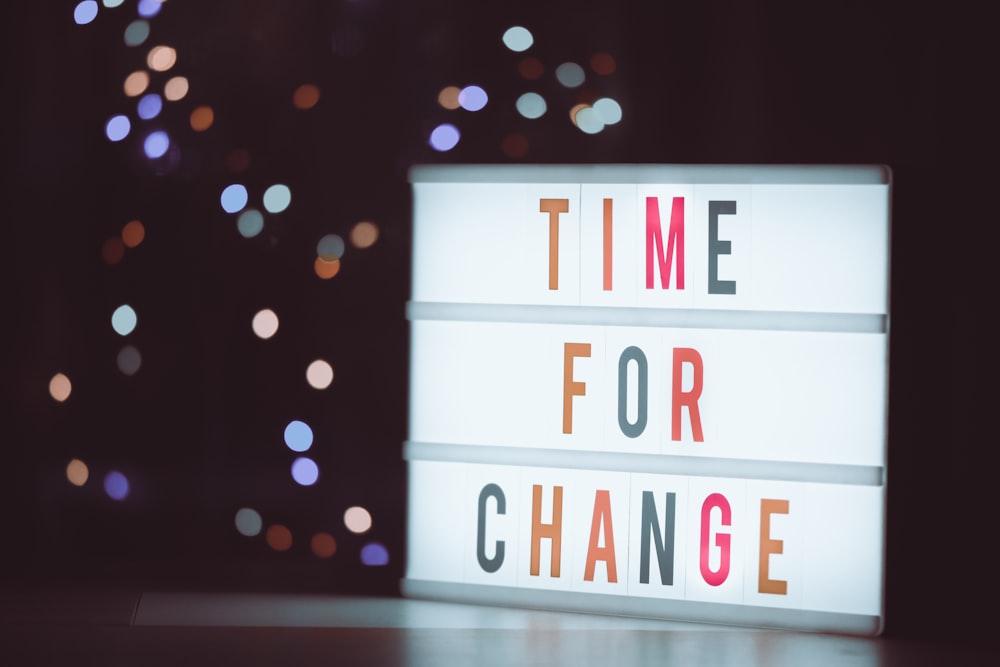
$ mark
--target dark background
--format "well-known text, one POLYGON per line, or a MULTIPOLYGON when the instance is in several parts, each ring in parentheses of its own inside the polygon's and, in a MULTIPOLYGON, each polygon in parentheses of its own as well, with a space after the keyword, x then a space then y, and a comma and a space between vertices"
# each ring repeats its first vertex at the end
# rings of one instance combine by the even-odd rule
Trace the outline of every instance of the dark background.
POLYGON ((996 213, 991 205, 993 48, 979 34, 986 21, 959 8, 896 2, 688 2, 610 3, 548 2, 170 0, 152 21, 152 37, 140 48, 125 47, 121 34, 136 12, 129 0, 82 27, 72 23, 73 2, 9 3, 4 8, 3 240, 4 428, 0 433, 3 582, 210 590, 275 590, 396 594, 405 563, 405 472, 400 445, 406 437, 410 213, 407 168, 420 163, 885 163, 893 168, 887 589, 887 635, 984 643, 997 620, 996 488, 994 282, 996 213), (175 160, 149 161, 142 154, 138 128, 120 144, 102 134, 107 117, 135 110, 120 86, 154 44, 173 45, 192 92, 141 128, 165 127, 180 151, 175 160), (551 72, 564 60, 584 64, 598 50, 615 56, 616 73, 587 79, 590 92, 620 100, 624 120, 593 137, 578 131, 566 115, 579 93, 559 87, 551 72), (243 182, 257 199, 270 183, 287 183, 294 197, 288 212, 268 218, 263 235, 244 240, 217 200, 230 182, 243 182), (311 272, 317 240, 367 218, 379 224, 380 240, 369 250, 347 249, 340 275, 326 282, 311 272), (295 417, 313 425, 321 483, 305 489, 292 483, 281 430, 295 417), (296 543, 283 554, 233 530, 233 513, 245 505, 292 529, 296 543), (538 82, 525 82, 500 37, 511 24, 528 26, 547 74, 538 82), (101 245, 135 217, 146 225, 147 239, 113 267, 101 261, 101 245), (443 110, 435 101, 441 87, 483 85, 491 102, 479 113, 443 110), (317 356, 330 360, 337 374, 331 388, 318 392, 304 383, 304 367, 317 356), (440 122, 454 122, 464 135, 455 150, 438 154, 427 145, 428 134, 440 122), (527 89, 544 94, 550 111, 536 122, 518 117, 512 102, 527 89), (124 341, 109 328, 111 311, 127 301, 139 312, 139 328, 124 341), (282 328, 269 342, 252 336, 249 319, 263 306, 277 310, 282 328), (358 537, 344 529, 341 516, 351 504, 367 507, 375 519, 371 533, 358 537), (108 499, 99 482, 112 467, 128 474, 133 491, 123 503, 108 499), (114 357, 126 341, 142 351, 142 369, 131 378, 117 371, 114 357), (321 561, 309 552, 308 535, 326 529, 339 541, 337 555, 321 561), (363 567, 357 552, 370 539, 386 545, 391 559, 385 567, 363 567), (303 82, 320 86, 321 102, 308 112, 292 108, 291 93, 303 82), (187 116, 197 104, 212 104, 216 123, 204 134, 189 130, 187 116), (70 375, 74 393, 62 405, 48 397, 47 383, 56 371, 70 375), (67 483, 64 466, 74 456, 88 463, 92 478, 82 489, 67 483), (513 161, 499 147, 509 132, 523 133, 530 151, 513 161), (250 151, 250 170, 233 176, 225 158, 234 148, 250 151))

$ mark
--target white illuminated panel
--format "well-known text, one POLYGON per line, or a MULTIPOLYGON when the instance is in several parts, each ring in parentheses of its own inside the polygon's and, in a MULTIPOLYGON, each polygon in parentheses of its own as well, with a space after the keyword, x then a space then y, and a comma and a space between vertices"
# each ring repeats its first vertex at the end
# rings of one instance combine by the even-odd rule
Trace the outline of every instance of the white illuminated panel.
POLYGON ((614 166, 421 167, 414 169, 414 248, 410 378, 408 555, 406 595, 763 626, 878 634, 882 629, 887 379, 889 177, 882 167, 614 166))

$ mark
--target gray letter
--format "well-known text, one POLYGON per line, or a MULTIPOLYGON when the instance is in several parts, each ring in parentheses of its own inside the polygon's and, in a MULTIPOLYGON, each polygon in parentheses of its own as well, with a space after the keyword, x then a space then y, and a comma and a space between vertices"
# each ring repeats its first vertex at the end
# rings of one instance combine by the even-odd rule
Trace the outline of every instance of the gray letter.
POLYGON ((652 491, 643 491, 641 520, 640 583, 648 584, 650 568, 650 537, 651 533, 654 540, 662 585, 672 585, 673 566, 674 562, 675 500, 675 493, 669 491, 666 495, 666 513, 663 536, 659 531, 654 498, 652 491), (667 539, 664 546, 664 535, 667 539))
POLYGON ((734 280, 718 280, 718 254, 731 254, 731 241, 718 239, 718 218, 720 214, 731 215, 736 214, 736 201, 729 200, 727 201, 709 201, 708 275, 708 294, 729 294, 734 295, 736 291, 736 284, 734 280))
POLYGON ((489 573, 495 572, 503 565, 505 547, 505 543, 499 539, 496 543, 495 556, 491 559, 486 556, 485 534, 486 526, 485 512, 487 499, 492 496, 496 499, 497 513, 503 515, 506 510, 505 496, 501 488, 496 483, 491 483, 484 486, 479 496, 478 509, 477 554, 478 561, 483 570, 489 573))
POLYGON ((648 364, 645 356, 641 349, 635 346, 630 346, 622 352, 619 362, 618 385, 618 419, 621 431, 629 438, 635 438, 642 434, 646 426, 647 420, 648 386, 648 364), (628 364, 630 360, 635 360, 637 365, 638 392, 637 403, 637 419, 634 425, 629 423, 627 417, 627 394, 628 364))

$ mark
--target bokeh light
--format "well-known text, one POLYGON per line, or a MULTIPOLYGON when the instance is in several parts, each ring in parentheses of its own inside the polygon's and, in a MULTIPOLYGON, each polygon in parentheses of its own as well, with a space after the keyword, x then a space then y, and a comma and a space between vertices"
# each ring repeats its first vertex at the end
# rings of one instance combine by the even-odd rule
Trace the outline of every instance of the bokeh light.
POLYGON ((220 196, 220 200, 221 206, 226 213, 236 213, 242 210, 246 205, 248 201, 248 192, 244 185, 236 183, 237 184, 231 184, 225 187, 220 196))
POLYGON ((158 94, 152 93, 143 96, 139 101, 137 107, 137 114, 141 119, 148 120, 155 118, 159 114, 162 109, 163 104, 162 99, 158 94))
POLYGON ((506 30, 502 38, 504 43, 511 51, 518 52, 523 52, 532 46, 533 42, 533 37, 530 31, 521 26, 513 26, 506 30))
POLYGON ((240 234, 246 238, 251 238, 257 236, 263 230, 264 222, 264 218, 262 213, 256 209, 250 208, 241 213, 237 221, 237 227, 240 234))
POLYGON ((130 97, 136 97, 143 93, 149 87, 150 79, 148 72, 144 70, 137 70, 128 75, 125 80, 123 85, 123 89, 126 95, 130 97))
POLYGON ((374 223, 369 221, 362 221, 355 224, 350 233, 351 244, 360 249, 370 248, 377 241, 379 234, 378 226, 374 223))
POLYGON ((595 101, 592 106, 605 124, 610 125, 618 123, 622 117, 622 109, 618 102, 611 98, 604 97, 595 101))
POLYGON ((69 398, 72 390, 72 385, 70 379, 65 374, 60 372, 55 374, 50 380, 48 387, 50 395, 56 402, 63 402, 69 398))
POLYGON ((274 184, 266 189, 263 196, 263 204, 265 209, 272 214, 280 213, 287 209, 290 204, 291 198, 291 193, 289 187, 283 184, 274 184))
POLYGON ((281 552, 287 551, 291 548, 293 540, 291 532, 288 528, 280 524, 275 524, 268 527, 266 534, 266 541, 269 547, 276 551, 281 552))
POLYGON ((252 331, 261 339, 269 339, 275 335, 279 327, 279 318, 273 310, 269 309, 262 309, 255 314, 252 320, 252 331))
POLYGON ((89 24, 96 18, 99 8, 96 0, 84 0, 75 6, 74 13, 74 20, 76 24, 81 25, 89 24))
POLYGON ((314 263, 314 271, 319 278, 324 279, 330 279, 338 274, 342 263, 338 260, 329 261, 325 260, 321 257, 317 257, 314 263))
POLYGON ((155 17, 160 12, 161 6, 164 0, 138 0, 137 10, 140 16, 147 18, 155 17))
POLYGON ((147 156, 152 159, 156 159, 162 157, 168 150, 170 146, 170 141, 168 135, 163 131, 154 131, 147 136, 144 142, 144 151, 147 156))
POLYGON ((362 563, 367 566, 386 566, 389 562, 389 553, 385 546, 377 542, 372 542, 363 546, 360 554, 362 563))
POLYGON ((292 98, 292 102, 294 107, 301 110, 307 110, 313 108, 318 102, 320 98, 320 89, 315 84, 303 84, 294 91, 292 98))
POLYGON ((74 458, 68 464, 66 468, 66 476, 69 482, 75 486, 79 487, 84 485, 89 480, 89 470, 86 464, 81 460, 74 458))
POLYGON ((137 220, 132 220, 123 227, 121 233, 122 242, 129 248, 134 248, 141 244, 145 236, 145 228, 141 221, 137 220))
POLYGON ((102 244, 101 253, 102 259, 109 265, 117 265, 124 257, 126 248, 119 237, 113 237, 108 239, 102 244))
POLYGON ((318 480, 319 474, 319 470, 317 464, 311 459, 307 457, 299 457, 294 460, 291 467, 291 474, 295 482, 303 486, 312 486, 318 480))
POLYGON ((104 489, 107 495, 112 499, 120 501, 125 499, 128 495, 130 491, 130 485, 128 480, 124 474, 115 470, 108 472, 104 479, 104 489))
POLYGON ((529 92, 521 95, 517 100, 515 104, 518 112, 524 117, 530 119, 536 119, 545 114, 547 107, 545 100, 541 95, 533 92, 529 92))
POLYGON ((317 245, 317 255, 325 261, 330 262, 340 259, 343 255, 345 250, 345 244, 342 238, 336 234, 327 234, 321 238, 317 245))
POLYGON ((131 306, 124 304, 115 309, 112 315, 111 321, 114 331, 120 335, 125 336, 131 333, 136 328, 137 322, 137 315, 135 311, 131 306))
POLYGON ((532 57, 528 57, 521 60, 518 66, 518 71, 525 79, 532 80, 538 80, 544 75, 544 67, 542 63, 539 59, 532 57))
POLYGON ((590 59, 590 64, 591 68, 596 74, 604 76, 610 75, 614 73, 617 65, 614 57, 606 52, 600 52, 592 55, 590 59))
POLYGON ((523 134, 517 133, 510 133, 505 136, 501 143, 501 151, 508 157, 514 159, 522 158, 528 153, 530 145, 527 139, 523 134))
POLYGON ((308 384, 312 387, 320 390, 328 388, 332 382, 334 377, 334 371, 331 365, 326 361, 322 359, 317 359, 310 363, 306 371, 306 376, 308 384))
POLYGON ((460 132, 454 125, 448 124, 441 124, 432 131, 429 140, 431 147, 440 152, 445 152, 454 148, 458 143, 460 139, 460 132))
POLYGON ((284 433, 284 440, 288 448, 296 452, 302 452, 306 451, 311 447, 314 438, 312 429, 305 422, 298 420, 293 420, 287 424, 284 433))
POLYGON ((123 4, 124 0, 103 0, 102 4, 108 8, 115 8, 123 4))
POLYGON ((177 101, 183 99, 189 91, 189 82, 187 78, 183 76, 175 76, 168 80, 164 87, 164 96, 169 101, 177 101))
POLYGON ((214 111, 210 106, 204 105, 196 108, 191 112, 189 120, 192 129, 199 132, 208 130, 212 125, 214 121, 214 111))
POLYGON ((336 552, 337 545, 335 539, 330 533, 324 532, 319 532, 313 535, 310 545, 312 551, 315 556, 319 558, 331 558, 336 552))
POLYGON ((148 39, 150 32, 150 27, 148 22, 144 20, 135 20, 129 24, 124 32, 124 41, 127 46, 134 47, 142 45, 148 39))
POLYGON ((116 115, 108 120, 105 127, 105 132, 108 139, 113 142, 117 142, 122 140, 128 136, 131 128, 131 124, 127 116, 121 115, 116 115))
POLYGON ((259 513, 251 508, 243 507, 238 510, 235 515, 235 525, 236 529, 240 534, 249 537, 257 536, 261 531, 263 526, 262 519, 259 513))
POLYGON ((578 64, 571 62, 567 62, 558 66, 556 70, 556 77, 560 84, 568 88, 576 88, 583 84, 585 80, 585 72, 578 64))
POLYGON ((177 54, 175 49, 168 46, 161 45, 153 47, 148 53, 147 58, 147 64, 150 69, 159 72, 165 72, 172 68, 176 62, 177 54))
POLYGON ((455 110, 460 108, 459 96, 462 90, 456 86, 447 86, 440 91, 438 97, 438 103, 444 108, 450 110, 455 110))
POLYGON ((577 114, 583 109, 588 107, 589 105, 584 103, 580 103, 575 105, 570 109, 569 114, 571 121, 574 125, 577 125, 577 114))
POLYGON ((579 129, 588 134, 596 134, 605 128, 605 124, 600 115, 593 107, 585 106, 576 113, 575 118, 576 124, 579 129))
POLYGON ((462 108, 468 111, 478 111, 485 107, 488 101, 488 96, 484 89, 475 85, 471 85, 462 89, 458 97, 458 101, 462 108))
POLYGON ((356 534, 362 534, 370 530, 372 526, 372 516, 365 507, 353 506, 346 510, 343 517, 345 525, 350 531, 356 534))
POLYGON ((141 366, 141 355, 137 348, 131 345, 127 345, 122 348, 117 356, 117 365, 120 371, 127 376, 133 376, 138 372, 141 366))

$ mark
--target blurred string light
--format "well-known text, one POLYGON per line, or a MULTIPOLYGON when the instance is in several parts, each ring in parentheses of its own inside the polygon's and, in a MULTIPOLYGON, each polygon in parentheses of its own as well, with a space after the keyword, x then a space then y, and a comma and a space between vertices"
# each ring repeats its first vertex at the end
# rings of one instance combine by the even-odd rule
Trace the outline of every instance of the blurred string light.
POLYGON ((123 35, 124 43, 130 47, 136 47, 141 45, 148 39, 150 32, 150 26, 148 22, 144 20, 134 20, 126 28, 123 35))
POLYGON ((126 115, 116 115, 108 120, 105 127, 105 133, 108 139, 113 142, 117 142, 126 138, 130 132, 131 128, 131 123, 126 115))
POLYGON ((138 0, 137 9, 139 15, 145 18, 150 18, 155 16, 160 12, 162 4, 165 0, 138 0))
POLYGON ((345 512, 343 518, 345 525, 350 532, 357 534, 362 534, 368 532, 372 526, 372 518, 370 513, 364 507, 356 506, 351 506, 345 512))
POLYGON ((255 314, 251 324, 253 332, 261 339, 269 339, 275 335, 279 327, 279 318, 273 310, 269 309, 262 309, 255 314))
POLYGON ((126 336, 135 330, 137 323, 137 315, 134 309, 127 304, 120 306, 113 312, 111 320, 112 326, 115 332, 122 336, 126 336))
POLYGON ((567 62, 560 65, 556 68, 556 77, 560 84, 568 88, 576 88, 582 85, 585 80, 585 72, 578 64, 571 62, 567 62))
POLYGON ((183 76, 175 76, 168 80, 164 87, 164 97, 169 101, 177 101, 183 99, 189 91, 189 82, 187 78, 183 76))
POLYGON ((123 86, 125 94, 129 97, 136 97, 142 94, 148 87, 150 82, 150 78, 148 72, 144 70, 137 70, 128 75, 125 80, 123 86))
POLYGON ((458 144, 461 135, 457 127, 451 124, 444 123, 438 126, 432 131, 429 140, 431 147, 440 152, 445 152, 451 150, 458 144))
POLYGON ((237 510, 235 517, 235 525, 238 532, 242 535, 249 537, 257 536, 261 531, 263 527, 263 522, 260 514, 252 508, 243 507, 237 510))
POLYGON ((542 96, 533 92, 529 92, 521 95, 517 100, 515 104, 517 111, 524 117, 528 119, 536 119, 544 115, 547 110, 546 102, 542 96))
POLYGON ((318 102, 320 98, 320 89, 315 84, 303 84, 294 91, 292 98, 292 102, 294 107, 301 110, 307 110, 313 108, 318 102))
POLYGON ((170 139, 166 132, 162 131, 154 131, 147 136, 143 145, 145 154, 151 159, 156 159, 161 157, 166 154, 170 146, 170 139))
POLYGON ((471 85, 462 89, 458 96, 458 101, 461 107, 468 111, 478 111, 484 108, 488 101, 488 96, 484 89, 479 86, 471 85))
POLYGON ((361 553, 361 563, 367 566, 384 566, 388 564, 389 560, 389 553, 385 546, 377 542, 372 542, 363 546, 361 553))
POLYGON ((66 476, 69 482, 75 486, 80 487, 87 483, 89 476, 89 470, 87 466, 82 460, 74 458, 68 464, 66 468, 66 476))
POLYGON ((534 81, 540 79, 543 75, 545 70, 541 61, 533 57, 526 57, 519 62, 518 67, 519 73, 526 79, 534 81))
POLYGON ((291 531, 283 525, 279 524, 274 524, 268 527, 265 537, 268 546, 274 550, 280 552, 288 551, 291 547, 293 542, 291 531))
POLYGON ((194 108, 190 115, 189 120, 191 128, 198 132, 206 131, 213 125, 214 119, 214 112, 211 106, 205 105, 194 108))
POLYGON ((265 191, 263 197, 263 204, 265 209, 272 214, 280 213, 287 209, 291 201, 291 193, 289 187, 283 184, 274 184, 265 191))
POLYGON ((176 62, 177 54, 175 49, 168 46, 161 45, 153 47, 148 53, 147 58, 147 65, 151 70, 159 72, 165 72, 172 68, 176 62))
POLYGON ((331 365, 326 361, 322 359, 317 359, 309 364, 306 371, 306 376, 308 384, 315 389, 322 390, 327 388, 331 385, 334 378, 334 371, 331 365))
POLYGON ((340 260, 327 261, 321 257, 317 257, 314 262, 314 271, 319 278, 324 279, 330 279, 334 277, 339 273, 341 266, 340 260))
POLYGON ((236 213, 240 211, 247 205, 248 199, 248 192, 244 185, 236 183, 237 184, 231 184, 225 187, 220 196, 220 202, 224 211, 228 213, 236 213))
POLYGON ((153 93, 142 96, 137 105, 137 113, 140 118, 144 120, 149 120, 154 118, 159 115, 163 105, 162 98, 157 94, 153 93))
POLYGON ((590 106, 585 106, 578 110, 574 116, 574 121, 578 128, 588 134, 595 134, 604 129, 605 124, 599 113, 590 106))
POLYGON ((116 265, 123 259, 126 249, 123 243, 119 237, 113 237, 106 240, 101 249, 101 255, 106 264, 110 266, 116 265))
POLYGON ((83 25, 91 23, 96 17, 99 9, 98 4, 95 0, 84 0, 77 4, 74 10, 74 21, 79 25, 83 25))
POLYGON ((529 30, 521 26, 513 26, 506 30, 502 38, 503 42, 511 51, 518 52, 523 52, 532 46, 534 41, 532 34, 529 30))
POLYGON ((50 396, 56 401, 61 403, 68 399, 72 391, 72 385, 70 379, 65 374, 60 372, 55 374, 50 380, 48 387, 50 396))
POLYGON ((137 220, 133 220, 124 225, 121 232, 121 238, 124 245, 129 248, 135 248, 142 243, 145 237, 145 228, 141 221, 137 220))
POLYGON ((130 489, 130 485, 126 476, 122 473, 115 470, 108 472, 104 479, 104 489, 107 495, 111 498, 118 501, 122 501, 129 495, 130 489))
POLYGON ((263 214, 259 210, 252 208, 248 208, 239 215, 237 222, 237 227, 240 234, 246 238, 251 238, 257 236, 263 230, 264 222, 263 214))
POLYGON ((141 366, 141 355, 137 348, 131 345, 127 345, 120 350, 117 359, 117 365, 120 371, 125 375, 130 377, 136 374, 139 370, 141 366))
POLYGON ((318 532, 311 538, 310 546, 311 550, 316 557, 325 559, 331 557, 336 553, 337 545, 335 538, 330 533, 324 532, 318 532))
POLYGON ((321 238, 317 245, 316 251, 318 256, 325 261, 330 262, 340 259, 343 255, 345 250, 345 244, 342 238, 336 234, 327 234, 321 238))
POLYGON ((350 240, 353 245, 360 249, 368 248, 375 244, 379 235, 379 231, 377 225, 370 221, 360 221, 354 225, 350 233, 350 240))
POLYGON ((307 457, 298 457, 293 462, 291 468, 291 474, 295 482, 302 486, 312 486, 318 481, 319 471, 317 464, 311 459, 307 457))
POLYGON ((608 125, 612 125, 618 123, 622 118, 622 109, 618 102, 611 98, 606 97, 596 100, 592 106, 594 110, 598 113, 604 123, 608 125))
POLYGON ((102 0, 102 4, 107 8, 115 8, 123 4, 124 0, 102 0))
POLYGON ((447 86, 438 93, 438 102, 440 106, 448 110, 455 110, 461 107, 459 100, 459 96, 462 91, 458 86, 447 86))
POLYGON ((303 452, 308 450, 312 445, 314 437, 312 429, 305 422, 298 420, 293 420, 287 424, 284 433, 284 441, 289 449, 296 452, 303 452))
POLYGON ((590 65, 592 70, 597 74, 603 76, 607 76, 612 74, 616 71, 617 65, 616 61, 611 54, 604 52, 600 52, 592 55, 590 59, 590 65))

